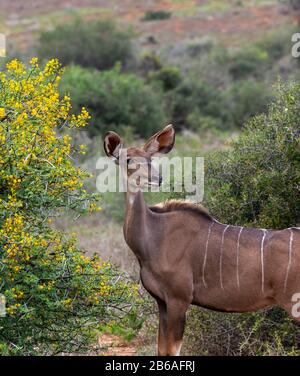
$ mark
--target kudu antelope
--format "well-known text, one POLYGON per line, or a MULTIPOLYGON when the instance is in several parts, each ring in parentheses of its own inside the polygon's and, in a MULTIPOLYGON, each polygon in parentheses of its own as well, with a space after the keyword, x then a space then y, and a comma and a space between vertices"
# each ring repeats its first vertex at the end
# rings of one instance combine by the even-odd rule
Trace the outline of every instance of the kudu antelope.
MULTIPOLYGON (((145 288, 157 301, 159 312, 158 355, 179 355, 181 347, 187 309, 192 304, 223 312, 238 312, 255 311, 268 306, 279 305, 292 315, 293 295, 300 292, 300 228, 291 228, 280 230, 269 230, 254 228, 247 228, 219 223, 200 205, 179 201, 169 201, 150 208, 145 204, 142 189, 145 185, 160 183, 160 177, 158 172, 151 174, 152 181, 146 168, 151 165, 151 157, 159 153, 168 153, 174 145, 175 133, 172 125, 168 125, 161 131, 152 136, 142 148, 127 148, 127 164, 134 164, 140 156, 146 161, 139 171, 139 179, 131 180, 132 170, 127 168, 126 163, 120 167, 123 175, 127 176, 126 213, 124 227, 125 240, 139 261, 141 280, 145 288)), ((106 154, 118 163, 122 152, 122 140, 116 133, 110 132, 105 136, 104 145, 106 154)), ((300 315, 295 319, 300 322, 300 315)))

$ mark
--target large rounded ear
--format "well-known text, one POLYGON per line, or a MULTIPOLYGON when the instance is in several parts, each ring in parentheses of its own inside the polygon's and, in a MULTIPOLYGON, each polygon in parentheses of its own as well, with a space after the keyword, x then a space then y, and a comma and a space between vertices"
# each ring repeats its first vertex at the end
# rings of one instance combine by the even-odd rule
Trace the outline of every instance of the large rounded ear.
POLYGON ((165 154, 169 152, 173 148, 175 141, 175 132, 173 127, 171 123, 162 130, 153 135, 145 144, 143 147, 144 150, 152 155, 156 153, 163 153, 165 154))
POLYGON ((107 156, 110 157, 117 159, 119 159, 120 150, 122 147, 122 141, 120 137, 117 133, 111 131, 107 133, 104 139, 104 149, 107 156))

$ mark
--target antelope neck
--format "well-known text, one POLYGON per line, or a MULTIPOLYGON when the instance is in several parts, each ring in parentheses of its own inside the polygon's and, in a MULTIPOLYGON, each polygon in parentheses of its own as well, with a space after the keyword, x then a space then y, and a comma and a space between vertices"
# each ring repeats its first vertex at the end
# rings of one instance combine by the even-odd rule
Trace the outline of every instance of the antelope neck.
POLYGON ((138 190, 136 193, 128 192, 126 194, 126 207, 124 227, 124 236, 127 244, 134 252, 139 261, 143 259, 149 259, 150 255, 147 248, 147 240, 149 237, 149 231, 148 231, 150 224, 152 221, 152 215, 151 211, 146 204, 144 198, 142 191, 138 190))

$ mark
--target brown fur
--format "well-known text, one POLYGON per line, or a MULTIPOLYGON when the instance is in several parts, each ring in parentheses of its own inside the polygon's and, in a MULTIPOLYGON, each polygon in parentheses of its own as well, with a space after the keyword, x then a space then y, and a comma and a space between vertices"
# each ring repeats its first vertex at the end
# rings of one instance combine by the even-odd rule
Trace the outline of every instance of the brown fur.
POLYGON ((157 204, 153 206, 150 206, 149 209, 157 213, 163 213, 177 211, 187 211, 204 217, 210 219, 214 219, 209 213, 208 209, 205 208, 205 207, 198 203, 194 203, 181 200, 171 199, 172 200, 167 200, 163 203, 157 204))
MULTIPOLYGON (((245 312, 254 311, 274 305, 279 305, 293 316, 294 295, 300 293, 300 230, 295 228, 274 231, 255 228, 243 228, 219 223, 200 205, 177 200, 172 200, 148 208, 141 189, 131 191, 128 184, 126 196, 126 210, 124 226, 124 236, 127 243, 139 261, 141 280, 145 288, 157 301, 159 312, 158 355, 179 355, 184 330, 186 311, 191 304, 225 312, 245 312)), ((170 125, 153 136, 142 150, 130 148, 130 158, 143 154, 147 158, 160 151, 169 151, 174 143, 174 129, 170 125)), ((105 141, 106 152, 115 158, 121 139, 111 132, 105 141)), ((294 319, 300 323, 300 318, 294 315, 294 319)), ((140 181, 145 182, 143 177, 140 181)), ((128 172, 122 170, 123 174, 128 172)))

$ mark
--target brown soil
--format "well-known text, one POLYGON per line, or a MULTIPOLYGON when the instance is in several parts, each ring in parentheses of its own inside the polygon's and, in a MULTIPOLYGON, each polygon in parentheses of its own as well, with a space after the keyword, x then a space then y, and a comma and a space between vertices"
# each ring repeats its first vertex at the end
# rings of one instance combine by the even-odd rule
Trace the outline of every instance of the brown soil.
POLYGON ((108 348, 100 355, 111 356, 130 356, 137 355, 137 350, 133 342, 128 343, 123 340, 119 337, 115 335, 109 334, 103 334, 99 337, 98 342, 100 347, 103 348, 103 347, 108 348))
POLYGON ((29 0, 25 2, 21 0, 0 0, 0 21, 5 32, 12 41, 17 41, 19 46, 24 48, 30 44, 40 30, 50 25, 45 26, 45 18, 55 13, 55 22, 64 22, 68 20, 71 10, 88 11, 84 16, 89 19, 103 17, 111 17, 132 26, 138 37, 154 37, 158 44, 164 45, 186 39, 206 35, 212 35, 230 44, 240 43, 241 39, 245 41, 252 40, 267 31, 295 22, 295 16, 284 6, 276 1, 272 4, 251 6, 252 1, 242 1, 242 6, 237 5, 237 1, 229 0, 227 9, 209 8, 214 1, 200 0, 184 0, 180 1, 174 0, 109 0, 29 0), (163 10, 172 11, 171 19, 146 22, 142 22, 141 19, 147 10, 163 10), (44 17, 43 22, 40 17, 44 17))

